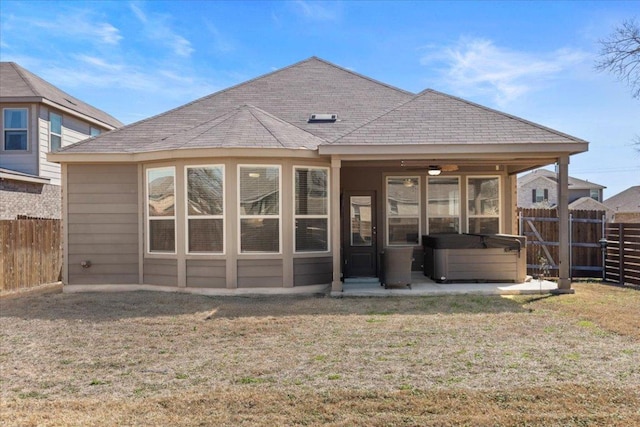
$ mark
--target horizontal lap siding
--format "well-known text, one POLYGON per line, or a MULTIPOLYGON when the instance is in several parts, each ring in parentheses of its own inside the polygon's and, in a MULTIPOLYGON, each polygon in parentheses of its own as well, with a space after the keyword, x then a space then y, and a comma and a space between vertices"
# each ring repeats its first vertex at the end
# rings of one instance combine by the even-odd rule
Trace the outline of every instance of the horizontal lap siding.
POLYGON ((238 288, 269 287, 283 287, 283 263, 282 259, 262 259, 258 260, 237 260, 238 280, 238 288))
POLYGON ((331 283, 332 279, 332 257, 323 257, 321 258, 294 258, 294 286, 302 286, 331 283))
POLYGON ((191 259, 186 261, 187 278, 186 279, 187 287, 206 288, 226 288, 226 260, 197 260, 191 259))
POLYGON ((138 178, 136 165, 70 165, 68 167, 66 200, 68 205, 67 213, 69 284, 129 284, 138 283, 138 178), (85 269, 80 265, 82 261, 91 261, 91 267, 85 269))
POLYGON ((144 261, 144 284, 167 286, 177 286, 177 259, 164 259, 146 258, 144 261))

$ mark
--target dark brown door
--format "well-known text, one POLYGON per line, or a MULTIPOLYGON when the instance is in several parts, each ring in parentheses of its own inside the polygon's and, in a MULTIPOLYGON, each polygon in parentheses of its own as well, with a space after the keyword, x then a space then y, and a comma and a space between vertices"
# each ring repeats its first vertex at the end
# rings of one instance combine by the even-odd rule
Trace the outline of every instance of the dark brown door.
POLYGON ((376 216, 376 201, 375 192, 345 192, 343 202, 343 211, 342 215, 343 221, 342 233, 345 263, 343 272, 345 277, 375 277, 377 273, 376 216))

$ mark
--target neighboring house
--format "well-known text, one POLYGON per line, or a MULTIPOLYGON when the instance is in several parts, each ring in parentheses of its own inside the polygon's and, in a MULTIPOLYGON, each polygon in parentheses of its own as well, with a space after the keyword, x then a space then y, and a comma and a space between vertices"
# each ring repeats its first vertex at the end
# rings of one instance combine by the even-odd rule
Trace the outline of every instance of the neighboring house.
POLYGON ((574 201, 569 204, 569 210, 580 210, 601 211, 605 211, 605 220, 608 220, 612 217, 613 211, 604 204, 593 199, 589 197, 582 197, 574 201))
MULTIPOLYGON (((554 172, 544 169, 539 169, 531 172, 518 178, 518 207, 523 208, 533 208, 537 207, 548 208, 557 206, 558 202, 558 175, 554 172)), ((585 197, 590 198, 598 202, 603 202, 603 190, 607 187, 568 176, 568 202, 571 203, 581 198, 585 197)))
POLYGON ((0 219, 15 219, 18 215, 34 217, 61 218, 61 172, 60 165, 47 160, 46 153, 123 125, 118 120, 64 92, 13 62, 0 62, 0 124, 2 131, 0 138, 0 219))
POLYGON ((640 184, 629 188, 611 197, 604 201, 604 205, 608 207, 612 211, 612 215, 610 218, 610 222, 624 223, 640 223, 640 184))
MULTIPOLYGON (((66 290, 150 289, 219 294, 256 291, 313 292, 331 287, 333 291, 342 291, 342 278, 379 276, 379 252, 388 246, 413 246, 417 269, 421 269, 421 235, 450 232, 489 233, 517 233, 516 178, 519 173, 558 162, 561 180, 566 180, 570 155, 587 151, 589 143, 548 128, 430 89, 414 95, 314 57, 224 90, 159 115, 67 147, 49 155, 49 160, 63 164, 65 267, 63 275, 66 290)), ((568 267, 568 226, 561 225, 560 260, 568 267)), ((560 289, 569 289, 568 268, 560 270, 560 289)))

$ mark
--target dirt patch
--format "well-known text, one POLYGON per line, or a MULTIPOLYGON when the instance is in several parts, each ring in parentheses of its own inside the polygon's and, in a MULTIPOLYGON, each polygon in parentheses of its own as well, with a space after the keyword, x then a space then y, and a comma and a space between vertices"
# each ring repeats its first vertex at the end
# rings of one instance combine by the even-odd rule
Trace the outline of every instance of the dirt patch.
POLYGON ((637 314, 626 309, 640 306, 640 291, 580 284, 575 295, 548 298, 465 296, 403 298, 245 297, 213 297, 149 292, 47 295, 0 301, 0 353, 1 421, 7 425, 396 425, 515 425, 628 425, 640 423, 640 346, 637 314))

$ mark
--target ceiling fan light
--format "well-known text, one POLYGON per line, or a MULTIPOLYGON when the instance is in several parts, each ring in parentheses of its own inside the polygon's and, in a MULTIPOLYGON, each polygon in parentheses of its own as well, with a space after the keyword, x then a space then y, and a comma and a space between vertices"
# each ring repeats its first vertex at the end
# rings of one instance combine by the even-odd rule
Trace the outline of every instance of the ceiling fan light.
POLYGON ((428 172, 428 175, 433 176, 437 176, 441 174, 441 168, 437 166, 429 166, 428 172))

